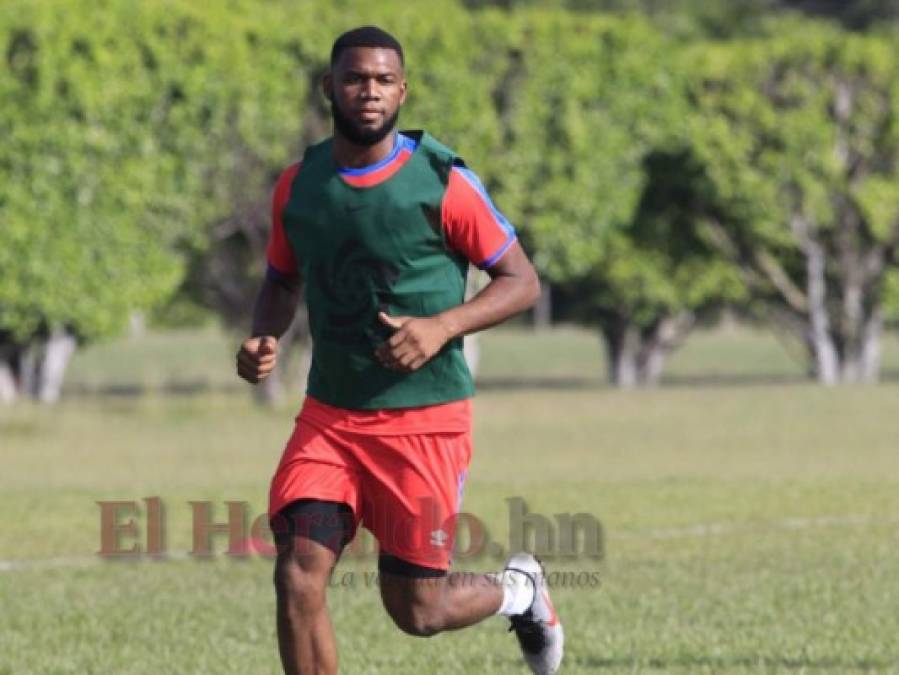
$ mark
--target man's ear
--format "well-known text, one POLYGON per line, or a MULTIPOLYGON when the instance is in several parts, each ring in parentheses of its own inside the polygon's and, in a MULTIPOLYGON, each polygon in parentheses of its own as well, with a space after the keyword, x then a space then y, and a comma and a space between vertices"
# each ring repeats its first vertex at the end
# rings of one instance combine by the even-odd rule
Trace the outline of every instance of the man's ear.
POLYGON ((331 100, 333 93, 333 80, 330 70, 322 77, 322 91, 324 95, 327 100, 331 100))
POLYGON ((399 102, 402 106, 406 100, 407 90, 407 82, 404 78, 401 82, 401 94, 399 102))

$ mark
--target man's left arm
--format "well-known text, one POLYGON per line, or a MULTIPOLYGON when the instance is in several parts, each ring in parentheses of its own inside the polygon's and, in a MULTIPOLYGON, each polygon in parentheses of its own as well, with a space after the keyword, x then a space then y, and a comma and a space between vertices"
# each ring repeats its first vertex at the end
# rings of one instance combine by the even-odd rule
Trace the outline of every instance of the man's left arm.
POLYGON ((379 315, 381 321, 396 331, 378 351, 377 355, 382 364, 393 369, 408 371, 416 370, 429 360, 450 340, 499 324, 512 316, 533 306, 540 294, 540 283, 535 271, 519 243, 515 241, 496 264, 486 270, 492 279, 478 294, 468 301, 432 317, 390 317, 383 313, 379 315))
POLYGON ((377 353, 377 357, 385 367, 405 371, 417 370, 452 339, 493 326, 532 306, 540 294, 539 278, 516 238, 513 229, 493 204, 477 177, 466 168, 454 168, 443 209, 443 218, 449 241, 472 261, 487 272, 492 280, 478 294, 468 301, 432 317, 390 317, 383 313, 378 318, 396 331, 377 353))

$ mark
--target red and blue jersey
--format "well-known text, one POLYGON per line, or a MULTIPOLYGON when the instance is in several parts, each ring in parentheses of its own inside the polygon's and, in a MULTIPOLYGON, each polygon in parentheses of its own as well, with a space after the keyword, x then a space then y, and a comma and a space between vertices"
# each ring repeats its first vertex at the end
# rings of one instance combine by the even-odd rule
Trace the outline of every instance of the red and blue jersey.
MULTIPOLYGON (((486 270, 496 264, 517 240, 514 228, 494 204, 477 175, 461 163, 452 165, 440 207, 442 234, 447 245, 477 267, 486 270)), ((467 400, 410 408, 371 410, 352 410, 334 407, 309 396, 300 416, 332 428, 346 428, 356 433, 381 435, 465 431, 470 429, 471 405, 467 400)), ((272 203, 272 227, 267 248, 267 256, 270 273, 277 275, 296 276, 302 251, 294 251, 285 229, 282 214, 296 188, 295 182, 302 164, 296 163, 284 170, 276 183, 272 203)), ((343 168, 338 171, 340 178, 349 186, 363 189, 381 184, 393 177, 413 156, 417 148, 417 139, 398 133, 394 147, 387 157, 375 164, 361 168, 343 168)))
MULTIPOLYGON (((477 175, 465 166, 457 165, 452 168, 441 208, 441 218, 444 235, 448 244, 480 269, 488 269, 499 261, 517 239, 514 228, 493 203, 477 175)), ((297 275, 297 260, 285 233, 281 215, 291 193, 291 186, 300 168, 300 163, 295 163, 282 172, 275 186, 272 209, 272 228, 267 250, 269 268, 283 275, 297 275)), ((397 140, 390 155, 376 164, 357 169, 343 168, 338 171, 341 177, 348 185, 361 188, 372 187, 389 179, 409 160, 416 149, 416 141, 408 136, 397 133, 397 140)))

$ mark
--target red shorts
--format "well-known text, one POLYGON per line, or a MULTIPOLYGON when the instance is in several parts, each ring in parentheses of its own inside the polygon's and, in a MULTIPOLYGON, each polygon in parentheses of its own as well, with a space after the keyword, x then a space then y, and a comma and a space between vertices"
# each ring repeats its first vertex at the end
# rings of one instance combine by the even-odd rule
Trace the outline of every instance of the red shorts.
POLYGON ((458 512, 464 483, 471 457, 471 441, 467 401, 420 409, 433 423, 436 411, 446 423, 437 424, 438 432, 422 433, 419 426, 408 422, 424 419, 413 410, 350 413, 307 398, 271 483, 269 510, 270 518, 296 499, 316 499, 346 503, 352 509, 355 529, 361 523, 377 538, 380 552, 420 566, 441 569, 450 568, 458 512), (378 421, 360 430, 352 417, 378 421), (399 416, 391 428, 390 418, 393 411, 399 416))

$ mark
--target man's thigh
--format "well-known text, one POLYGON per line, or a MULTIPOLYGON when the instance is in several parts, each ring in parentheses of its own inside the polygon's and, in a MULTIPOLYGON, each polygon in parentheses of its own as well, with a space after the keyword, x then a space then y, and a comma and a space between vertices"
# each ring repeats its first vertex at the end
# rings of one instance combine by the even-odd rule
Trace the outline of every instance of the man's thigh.
POLYGON ((378 539, 380 553, 379 568, 394 575, 425 578, 441 576, 450 568, 456 529, 456 516, 460 508, 463 488, 471 456, 471 439, 469 433, 441 433, 400 436, 371 437, 362 475, 362 522, 378 539))
POLYGON ((352 539, 361 517, 361 483, 359 470, 340 435, 299 421, 285 448, 279 465, 271 482, 269 500, 269 518, 277 547, 301 537, 320 543, 339 555, 344 545, 352 539))
POLYGON ((270 520, 270 525, 279 557, 285 555, 299 560, 311 556, 318 555, 318 549, 322 546, 331 552, 335 563, 344 548, 354 537, 358 523, 358 519, 348 504, 343 502, 304 498, 293 500, 278 511, 270 520))
POLYGON ((359 469, 354 456, 342 435, 331 430, 318 428, 298 419, 294 430, 284 449, 279 464, 271 481, 269 499, 269 514, 270 518, 292 501, 305 498, 347 503, 355 513, 359 513, 361 487, 359 469))

